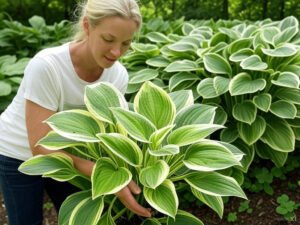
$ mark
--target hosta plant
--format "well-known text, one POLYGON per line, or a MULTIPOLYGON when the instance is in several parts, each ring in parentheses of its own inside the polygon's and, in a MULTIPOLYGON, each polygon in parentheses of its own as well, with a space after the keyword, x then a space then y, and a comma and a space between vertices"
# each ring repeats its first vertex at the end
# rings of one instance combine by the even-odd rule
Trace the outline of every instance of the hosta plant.
MULTIPOLYGON (((266 20, 253 23, 245 22, 236 23, 229 27, 217 23, 213 26, 184 23, 182 27, 182 35, 173 36, 160 33, 150 33, 145 35, 151 42, 144 45, 151 46, 155 43, 160 54, 146 59, 144 69, 139 68, 137 72, 133 68, 130 74, 128 95, 137 92, 144 80, 150 80, 171 92, 192 89, 197 102, 218 106, 215 123, 227 126, 220 133, 220 140, 231 143, 239 147, 246 154, 242 161, 244 172, 248 170, 256 154, 262 158, 271 160, 278 168, 284 165, 290 152, 294 151, 296 142, 300 137, 299 113, 300 97, 299 80, 300 72, 300 53, 299 24, 297 18, 290 16, 281 21, 274 21, 266 20)), ((133 49, 129 58, 124 58, 125 63, 131 63, 130 58, 139 59, 140 66, 142 59, 138 57, 144 52, 133 49)))
POLYGON ((63 182, 68 181, 83 190, 72 195, 65 200, 59 212, 59 225, 66 225, 113 225, 115 220, 126 212, 126 208, 121 209, 114 206, 119 204, 114 194, 129 184, 132 179, 143 189, 142 193, 137 200, 146 207, 150 206, 159 214, 155 217, 144 220, 140 223, 146 225, 157 224, 203 224, 200 220, 189 213, 179 209, 179 198, 176 189, 181 182, 189 186, 194 196, 206 204, 222 216, 223 210, 222 196, 233 196, 246 198, 237 180, 241 166, 240 161, 244 154, 233 145, 220 141, 210 140, 209 136, 215 131, 223 128, 223 126, 214 124, 215 107, 201 104, 194 104, 192 93, 188 91, 169 94, 159 87, 150 82, 145 82, 135 97, 132 112, 127 108, 127 104, 120 92, 109 83, 100 83, 86 87, 84 98, 87 110, 80 109, 58 112, 45 121, 53 130, 37 144, 53 151, 53 154, 36 156, 23 163, 19 168, 21 172, 31 175, 41 175, 63 182), (71 158, 61 153, 55 153, 59 148, 96 162, 91 177, 83 176, 73 165, 71 158))

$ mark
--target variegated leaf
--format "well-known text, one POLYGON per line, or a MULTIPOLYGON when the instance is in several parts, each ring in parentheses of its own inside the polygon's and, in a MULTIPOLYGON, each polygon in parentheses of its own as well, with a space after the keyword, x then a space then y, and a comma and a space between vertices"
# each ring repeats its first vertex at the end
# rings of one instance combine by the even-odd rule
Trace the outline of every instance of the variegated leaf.
POLYGON ((238 130, 240 138, 246 143, 250 146, 256 142, 258 141, 265 131, 266 127, 266 123, 263 117, 259 116, 257 116, 255 120, 251 125, 244 123, 237 123, 238 130))
POLYGON ((109 158, 104 157, 98 160, 97 160, 96 164, 93 169, 91 177, 92 183, 92 195, 93 199, 95 199, 100 196, 102 195, 106 195, 113 194, 119 191, 123 188, 128 185, 132 178, 132 176, 131 172, 127 169, 123 167, 119 167, 109 158))
POLYGON ((187 168, 192 170, 203 171, 212 171, 225 169, 236 165, 240 165, 230 150, 229 150, 224 146, 215 141, 209 140, 202 140, 192 145, 187 149, 183 162, 187 168))
POLYGON ((97 134, 97 136, 103 143, 107 148, 111 152, 116 155, 129 164, 136 167, 136 166, 140 166, 142 164, 143 156, 142 152, 138 145, 133 141, 127 137, 117 133, 111 133, 107 134, 97 134))
POLYGON ((176 112, 176 108, 169 95, 161 88, 157 86, 150 82, 145 82, 140 90, 135 97, 134 102, 134 108, 136 112, 146 117, 155 125, 157 129, 173 124, 175 118, 176 112))
POLYGON ((195 143, 206 137, 211 134, 215 131, 223 127, 224 126, 212 124, 196 124, 194 125, 186 125, 179 128, 175 130, 169 135, 167 140, 169 144, 174 144, 179 146, 183 146, 195 143))
POLYGON ((144 196, 146 200, 152 207, 160 212, 169 216, 173 218, 176 216, 178 207, 178 198, 176 192, 176 190, 174 184, 169 180, 165 180, 162 184, 155 189, 144 187, 144 196))
POLYGON ((75 109, 77 110, 70 110, 59 112, 49 117, 46 121, 49 126, 57 133, 62 136, 66 138, 78 141, 89 142, 100 142, 96 136, 97 133, 101 133, 105 131, 103 123, 94 119, 94 118, 88 111, 75 109))
POLYGON ((232 96, 239 95, 249 94, 257 92, 262 90, 266 87, 266 83, 265 79, 257 79, 253 80, 250 74, 244 72, 236 75, 230 82, 229 87, 229 91, 232 96))
POLYGON ((167 163, 166 162, 162 160, 158 160, 152 165, 146 167, 141 170, 139 175, 139 179, 141 183, 142 184, 146 187, 154 189, 158 187, 159 185, 163 183, 169 174, 169 171, 170 169, 167 163))
POLYGON ((124 97, 118 89, 117 89, 111 84, 107 82, 102 82, 86 86, 84 100, 88 110, 97 118, 101 121, 107 122, 112 124, 114 122, 112 112, 108 109, 111 107, 120 107, 127 108, 127 103, 124 97))
POLYGON ((216 172, 193 172, 184 180, 192 187, 199 191, 209 195, 218 196, 234 196, 243 198, 247 199, 245 194, 239 185, 236 180, 235 180, 231 177, 222 175, 216 172))
POLYGON ((236 103, 238 104, 234 105, 232 113, 234 118, 239 121, 246 123, 250 125, 255 121, 257 110, 256 106, 250 101, 245 101, 241 103, 236 103))
POLYGON ((122 108, 111 108, 112 111, 117 120, 125 129, 129 134, 131 136, 135 139, 142 142, 148 143, 151 135, 155 132, 156 129, 152 122, 142 115, 138 114, 139 113, 129 111, 122 108))

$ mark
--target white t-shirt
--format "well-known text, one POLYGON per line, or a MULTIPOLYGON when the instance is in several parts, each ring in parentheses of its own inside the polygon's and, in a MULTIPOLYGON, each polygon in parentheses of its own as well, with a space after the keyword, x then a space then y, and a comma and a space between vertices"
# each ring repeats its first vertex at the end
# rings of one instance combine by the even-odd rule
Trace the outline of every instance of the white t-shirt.
POLYGON ((28 141, 27 132, 25 121, 25 101, 27 99, 47 109, 54 111, 59 111, 84 107, 84 89, 86 85, 93 84, 102 81, 110 82, 119 90, 124 94, 126 90, 128 82, 128 74, 124 66, 117 62, 113 64, 110 68, 106 68, 98 80, 90 83, 80 79, 75 70, 71 60, 69 48, 69 43, 60 46, 46 49, 41 51, 33 57, 27 66, 24 73, 24 77, 20 86, 17 94, 6 110, 0 115, 0 154, 21 160, 26 160, 32 156, 28 141))

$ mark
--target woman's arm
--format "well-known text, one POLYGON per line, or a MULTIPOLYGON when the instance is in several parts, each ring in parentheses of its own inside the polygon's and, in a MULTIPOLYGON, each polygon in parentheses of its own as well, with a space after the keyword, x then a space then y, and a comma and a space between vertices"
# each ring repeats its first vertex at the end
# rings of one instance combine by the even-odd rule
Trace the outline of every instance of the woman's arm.
MULTIPOLYGON (((26 109, 25 114, 27 131, 28 135, 29 144, 34 156, 40 154, 44 155, 53 153, 53 151, 48 150, 40 146, 35 146, 38 141, 48 133, 51 129, 44 121, 56 112, 47 109, 29 100, 26 100, 26 109)), ((131 183, 116 194, 122 203, 129 209, 136 214, 146 217, 151 217, 149 210, 139 205, 131 193, 140 194, 140 189, 132 180, 131 183)), ((77 157, 62 150, 56 151, 57 152, 62 152, 66 154, 72 158, 74 165, 79 171, 90 177, 95 163, 94 162, 77 157)))

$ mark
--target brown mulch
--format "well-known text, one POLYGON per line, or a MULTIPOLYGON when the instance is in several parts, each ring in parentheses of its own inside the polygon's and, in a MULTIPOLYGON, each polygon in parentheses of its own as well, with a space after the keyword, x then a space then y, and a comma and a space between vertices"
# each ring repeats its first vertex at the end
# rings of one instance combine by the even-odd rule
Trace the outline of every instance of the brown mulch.
MULTIPOLYGON (((242 212, 238 212, 239 204, 245 200, 237 198, 232 198, 225 204, 224 215, 222 221, 217 214, 206 206, 196 207, 191 206, 189 211, 202 220, 205 225, 300 225, 300 207, 295 212, 295 221, 288 222, 283 217, 276 213, 275 209, 279 205, 276 201, 277 197, 283 194, 288 195, 290 199, 300 204, 300 185, 295 189, 288 188, 288 183, 296 184, 300 179, 300 170, 299 168, 286 175, 288 179, 284 180, 275 179, 272 185, 275 193, 271 196, 263 192, 255 193, 246 193, 250 202, 249 206, 253 209, 252 213, 242 212), (228 213, 233 213, 237 213, 237 220, 234 222, 228 222, 227 219, 228 213)), ((43 225, 57 225, 57 218, 56 213, 47 196, 45 196, 45 200, 44 215, 45 219, 43 225)), ((2 197, 0 192, 0 199, 1 203, 0 208, 0 225, 7 225, 7 219, 2 197)))

